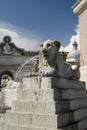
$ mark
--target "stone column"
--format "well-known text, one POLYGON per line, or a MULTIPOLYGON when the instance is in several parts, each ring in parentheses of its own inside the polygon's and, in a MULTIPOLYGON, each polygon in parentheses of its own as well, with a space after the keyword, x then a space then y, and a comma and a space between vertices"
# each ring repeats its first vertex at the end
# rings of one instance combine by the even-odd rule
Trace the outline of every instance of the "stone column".
POLYGON ((87 84, 87 1, 87 0, 78 0, 73 7, 73 9, 74 13, 78 15, 79 21, 79 26, 80 40, 80 62, 81 66, 80 71, 81 69, 81 80, 82 80, 86 81, 87 84))

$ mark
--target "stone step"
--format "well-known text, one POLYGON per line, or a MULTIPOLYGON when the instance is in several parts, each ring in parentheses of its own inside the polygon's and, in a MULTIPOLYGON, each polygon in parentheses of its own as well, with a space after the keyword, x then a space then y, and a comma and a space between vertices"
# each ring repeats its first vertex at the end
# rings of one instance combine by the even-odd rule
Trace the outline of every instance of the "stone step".
POLYGON ((23 80, 23 84, 24 88, 32 88, 30 89, 35 88, 33 89, 38 88, 46 88, 44 89, 51 88, 55 88, 70 89, 75 89, 82 90, 86 88, 85 85, 85 83, 80 81, 78 83, 78 81, 66 79, 54 77, 31 77, 29 78, 24 78, 23 80))
POLYGON ((41 101, 43 102, 39 101, 13 101, 12 106, 12 111, 21 112, 25 112, 38 113, 53 114, 58 114, 66 112, 70 111, 69 110, 69 101, 62 101, 52 102, 48 101, 50 102, 41 101))
POLYGON ((3 113, 0 113, 0 130, 4 130, 5 120, 5 115, 7 114, 3 113))
POLYGON ((82 120, 87 117, 87 108, 83 108, 85 109, 80 109, 76 111, 62 114, 56 115, 44 114, 46 113, 42 114, 28 113, 27 112, 25 113, 21 112, 23 113, 19 112, 12 112, 8 111, 7 114, 7 120, 6 118, 7 124, 11 124, 9 123, 16 125, 22 125, 22 123, 25 125, 33 126, 38 127, 40 126, 43 127, 56 128, 54 129, 58 128, 62 128, 63 127, 71 124, 82 120))
POLYGON ((57 105, 56 106, 56 110, 57 112, 55 113, 59 114, 63 113, 66 112, 64 113, 71 111, 73 111, 84 108, 87 108, 87 98, 83 98, 81 99, 66 100, 62 100, 57 102, 59 104, 57 105))
POLYGON ((87 118, 85 118, 85 119, 79 122, 78 125, 79 130, 87 130, 87 118))
MULTIPOLYGON (((75 124, 72 124, 66 127, 62 128, 62 130, 79 130, 78 123, 73 123, 75 124)), ((83 128, 82 130, 84 130, 83 128)))
POLYGON ((68 101, 67 100, 65 101, 49 102, 47 102, 41 101, 43 102, 39 101, 13 101, 12 106, 12 111, 14 111, 18 112, 18 111, 22 112, 26 112, 39 113, 43 113, 47 114, 45 113, 55 114, 59 114, 71 111, 75 111, 75 110, 83 108, 84 110, 85 106, 87 109, 87 99, 83 98, 85 99, 80 99, 68 101))
MULTIPOLYGON (((62 113, 76 110, 82 108, 87 107, 87 98, 83 98, 81 99, 76 99, 68 101, 69 100, 62 100, 55 103, 56 105, 55 106, 57 115, 58 113, 62 113)), ((21 101, 18 101, 18 104, 17 102, 18 106, 16 104, 16 110, 21 109, 21 112, 23 109, 23 112, 25 108, 26 110, 27 112, 27 108, 26 108, 27 107, 27 103, 29 104, 31 104, 27 102, 29 101, 24 100, 23 98, 24 101, 19 102, 21 101), (25 106, 26 107, 21 107, 19 104, 21 103, 22 106, 24 105, 22 105, 23 103, 24 102, 25 106)), ((28 102, 30 102, 34 103, 34 101, 30 101, 28 102)), ((15 108, 14 102, 13 105, 15 108)), ((46 105, 48 102, 46 104, 46 100, 45 103, 46 105)), ((45 102, 43 101, 42 101, 43 103, 45 102)), ((40 102, 39 100, 38 103, 40 102)), ((49 102, 51 102, 50 100, 49 102)), ((35 103, 36 101, 37 102, 36 100, 35 103)))
POLYGON ((17 99, 17 89, 10 89, 4 88, 3 91, 4 100, 5 106, 11 106, 12 101, 17 99))
POLYGON ((66 127, 62 128, 62 130, 87 130, 87 118, 83 119, 83 120, 76 123, 70 125, 66 127))
POLYGON ((69 99, 67 100, 78 99, 87 98, 87 90, 74 90, 66 89, 68 90, 63 90, 62 93, 62 99, 69 99))
POLYGON ((6 114, 4 113, 0 113, 0 124, 2 124, 3 125, 5 121, 5 118, 6 114))
POLYGON ((5 130, 4 125, 5 124, 0 124, 0 130, 5 130))
POLYGON ((54 88, 67 89, 75 89, 80 90, 81 89, 82 90, 86 88, 85 86, 85 82, 83 82, 79 81, 79 82, 75 80, 64 79, 62 78, 51 77, 47 78, 49 77, 44 77, 40 79, 42 79, 41 82, 42 80, 41 85, 41 86, 43 89, 46 85, 46 87, 49 86, 50 88, 54 88))
POLYGON ((23 81, 23 85, 24 85, 23 89, 21 89, 17 90, 17 100, 12 102, 12 107, 11 111, 7 111, 6 116, 6 124, 4 128, 4 130, 85 130, 87 127, 86 123, 87 121, 87 108, 85 107, 87 103, 87 90, 85 90, 85 86, 84 82, 81 82, 63 79, 47 77, 32 77, 27 80, 29 81, 23 81), (85 106, 83 103, 81 102, 85 102, 85 106), (85 125, 84 123, 85 121, 85 125))
POLYGON ((80 109, 76 111, 62 114, 61 113, 58 117, 58 121, 59 127, 60 127, 72 124, 73 123, 83 120, 85 118, 87 118, 87 108, 83 108, 85 109, 80 109))
POLYGON ((18 100, 25 100, 40 101, 57 101, 62 99, 66 100, 64 99, 68 100, 66 99, 70 100, 75 99, 87 98, 87 90, 74 90, 66 89, 68 90, 64 89, 66 90, 54 89, 35 89, 37 90, 33 89, 22 89, 24 90, 20 90, 16 91, 19 92, 17 94, 18 100))
POLYGON ((32 127, 32 126, 36 127, 40 127, 51 128, 57 129, 57 115, 51 115, 37 114, 22 113, 18 113, 14 112, 16 113, 10 112, 8 111, 6 115, 6 124, 8 125, 12 124, 11 125, 23 126, 21 125, 32 127))
POLYGON ((51 89, 21 89, 23 90, 18 90, 17 93, 17 99, 20 100, 24 100, 28 101, 26 100, 31 101, 29 100, 36 101, 48 101, 46 102, 50 101, 54 101, 55 100, 56 101, 61 100, 62 96, 61 92, 63 91, 56 89, 55 90, 51 89))
MULTIPOLYGON (((41 127, 43 128, 39 127, 37 127, 31 126, 33 127, 25 126, 19 126, 15 125, 17 126, 11 125, 6 125, 5 128, 5 130, 62 130, 60 129, 56 129, 41 127)), ((0 130, 2 130, 1 128, 0 130)))
POLYGON ((82 99, 70 100, 69 105, 71 111, 72 111, 86 107, 87 107, 87 98, 84 98, 82 99))

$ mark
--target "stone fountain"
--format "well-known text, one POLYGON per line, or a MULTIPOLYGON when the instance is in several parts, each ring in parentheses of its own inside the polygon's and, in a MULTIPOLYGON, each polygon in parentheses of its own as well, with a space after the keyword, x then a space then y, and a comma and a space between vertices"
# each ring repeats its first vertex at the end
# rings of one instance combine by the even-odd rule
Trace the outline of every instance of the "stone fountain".
POLYGON ((73 66, 64 62, 59 52, 60 44, 60 42, 51 40, 52 41, 46 41, 41 44, 40 48, 39 65, 39 69, 37 73, 33 73, 28 77, 24 77, 23 80, 23 88, 17 90, 17 100, 13 101, 11 110, 6 112, 6 121, 4 126, 2 130, 83 130, 87 129, 87 91, 85 88, 85 83, 80 81, 79 80, 80 75, 78 66, 75 65, 73 66))

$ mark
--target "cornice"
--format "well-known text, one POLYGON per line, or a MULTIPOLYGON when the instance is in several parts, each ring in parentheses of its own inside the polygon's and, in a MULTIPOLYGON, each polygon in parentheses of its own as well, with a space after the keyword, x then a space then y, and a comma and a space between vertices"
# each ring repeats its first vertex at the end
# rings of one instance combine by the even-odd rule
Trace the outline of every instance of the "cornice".
POLYGON ((86 9, 87 5, 87 0, 78 0, 74 5, 72 8, 73 8, 73 12, 78 15, 79 15, 86 9))

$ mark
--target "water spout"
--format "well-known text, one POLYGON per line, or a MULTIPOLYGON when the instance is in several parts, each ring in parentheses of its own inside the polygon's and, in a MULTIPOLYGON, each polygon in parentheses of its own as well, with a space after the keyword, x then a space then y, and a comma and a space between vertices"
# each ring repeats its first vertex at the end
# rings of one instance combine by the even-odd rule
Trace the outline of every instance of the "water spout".
MULTIPOLYGON (((39 55, 38 55, 36 56, 35 56, 29 59, 22 64, 17 70, 15 74, 15 80, 20 79, 24 78, 23 77, 23 73, 21 72, 23 72, 23 68, 28 64, 30 68, 31 68, 35 67, 38 63, 39 59, 39 55)), ((30 73, 29 71, 28 73, 30 73)))

